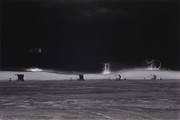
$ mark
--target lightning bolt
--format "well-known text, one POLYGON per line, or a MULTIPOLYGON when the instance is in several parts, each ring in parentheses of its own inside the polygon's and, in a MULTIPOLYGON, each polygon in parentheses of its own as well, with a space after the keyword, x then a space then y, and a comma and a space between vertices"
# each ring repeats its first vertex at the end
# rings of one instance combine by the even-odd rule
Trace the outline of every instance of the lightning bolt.
POLYGON ((161 68, 161 64, 160 60, 156 60, 154 59, 150 61, 146 60, 146 62, 149 66, 146 68, 149 70, 159 70, 161 68), (159 64, 159 66, 157 67, 155 62, 157 61, 159 64))

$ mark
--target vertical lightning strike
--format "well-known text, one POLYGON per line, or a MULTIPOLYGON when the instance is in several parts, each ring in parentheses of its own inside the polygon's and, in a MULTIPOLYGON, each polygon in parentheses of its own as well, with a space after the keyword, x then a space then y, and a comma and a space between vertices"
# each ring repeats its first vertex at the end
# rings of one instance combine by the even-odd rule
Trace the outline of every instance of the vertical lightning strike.
POLYGON ((104 65, 103 74, 110 74, 110 64, 109 63, 105 63, 104 65))

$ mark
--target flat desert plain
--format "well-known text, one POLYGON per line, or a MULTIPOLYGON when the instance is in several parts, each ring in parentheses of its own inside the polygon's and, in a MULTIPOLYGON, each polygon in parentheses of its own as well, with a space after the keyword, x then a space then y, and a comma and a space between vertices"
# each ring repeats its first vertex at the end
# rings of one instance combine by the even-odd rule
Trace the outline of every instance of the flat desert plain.
POLYGON ((65 80, 57 81, 53 80, 49 81, 27 81, 23 82, 11 81, 12 82, 4 81, 0 81, 0 120, 179 120, 180 108, 180 80, 174 80, 170 79, 168 80, 122 80, 118 81, 114 80, 103 80, 75 81, 65 80))

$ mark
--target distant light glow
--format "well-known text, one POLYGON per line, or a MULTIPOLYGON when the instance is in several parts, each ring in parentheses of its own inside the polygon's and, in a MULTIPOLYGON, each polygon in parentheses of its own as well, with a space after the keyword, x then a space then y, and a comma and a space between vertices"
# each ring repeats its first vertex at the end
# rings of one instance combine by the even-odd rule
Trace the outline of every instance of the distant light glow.
POLYGON ((110 74, 110 64, 109 63, 105 63, 104 65, 103 74, 110 74))
POLYGON ((26 69, 26 71, 33 72, 39 72, 44 71, 42 69, 38 68, 28 68, 30 69, 26 69))
POLYGON ((36 53, 41 54, 42 52, 42 48, 33 48, 29 50, 31 53, 36 53))

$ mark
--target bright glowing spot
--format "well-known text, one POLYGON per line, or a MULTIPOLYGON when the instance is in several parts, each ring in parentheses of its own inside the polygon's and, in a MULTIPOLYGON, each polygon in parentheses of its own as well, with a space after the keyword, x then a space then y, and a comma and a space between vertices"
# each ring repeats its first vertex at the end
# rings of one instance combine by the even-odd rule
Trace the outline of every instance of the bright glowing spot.
POLYGON ((159 70, 161 67, 161 62, 158 60, 152 60, 150 61, 146 60, 146 61, 149 66, 148 65, 147 70, 159 70), (157 64, 159 64, 158 68, 157 65, 157 64))
POLYGON ((36 53, 41 54, 42 52, 42 48, 34 48, 30 49, 31 54, 32 53, 35 53, 38 54, 36 53))
POLYGON ((103 74, 110 74, 110 64, 109 63, 105 63, 103 71, 103 74))
POLYGON ((33 72, 39 72, 44 71, 42 69, 38 68, 28 68, 30 69, 26 69, 26 71, 33 72))

